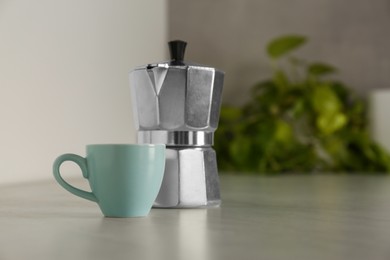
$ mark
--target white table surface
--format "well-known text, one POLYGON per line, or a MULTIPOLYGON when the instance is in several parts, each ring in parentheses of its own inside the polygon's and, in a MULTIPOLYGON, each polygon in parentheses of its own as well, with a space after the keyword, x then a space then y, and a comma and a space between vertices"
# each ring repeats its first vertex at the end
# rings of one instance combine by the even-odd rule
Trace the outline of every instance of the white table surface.
POLYGON ((122 219, 104 218, 97 205, 68 193, 53 181, 6 186, 0 186, 0 260, 47 259, 55 260, 66 259, 214 259, 333 259, 390 259, 390 176, 337 176, 331 175, 307 176, 303 175, 271 177, 237 176, 221 175, 221 186, 223 202, 221 208, 205 209, 153 209, 148 217, 122 219))

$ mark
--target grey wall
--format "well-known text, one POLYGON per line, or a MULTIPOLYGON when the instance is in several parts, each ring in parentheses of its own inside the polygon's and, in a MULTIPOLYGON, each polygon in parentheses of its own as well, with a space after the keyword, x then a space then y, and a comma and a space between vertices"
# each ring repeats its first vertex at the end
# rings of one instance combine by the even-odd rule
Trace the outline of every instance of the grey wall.
POLYGON ((186 58, 193 61, 218 67, 226 72, 226 79, 224 95, 224 100, 229 103, 241 103, 248 98, 245 91, 257 81, 266 78, 270 72, 264 52, 265 45, 269 39, 281 34, 294 33, 306 35, 310 38, 310 42, 298 53, 309 59, 325 61, 334 65, 340 69, 340 78, 363 94, 372 89, 390 87, 390 0, 343 0, 239 0, 200 0, 196 1, 184 0, 169 0, 169 39, 181 38, 189 42, 186 58))
MULTIPOLYGON (((120 0, 113 1, 95 0, 77 0, 59 1, 43 0, 31 1, 27 0, 9 1, 0 1, 0 184, 52 178, 51 166, 55 158, 60 154, 70 152, 85 155, 85 144, 96 143, 126 143, 135 141, 135 132, 132 117, 128 72, 136 66, 160 59, 165 59, 166 25, 166 1, 120 0)), ((81 177, 80 170, 70 163, 65 166, 65 178, 72 175, 81 177)))

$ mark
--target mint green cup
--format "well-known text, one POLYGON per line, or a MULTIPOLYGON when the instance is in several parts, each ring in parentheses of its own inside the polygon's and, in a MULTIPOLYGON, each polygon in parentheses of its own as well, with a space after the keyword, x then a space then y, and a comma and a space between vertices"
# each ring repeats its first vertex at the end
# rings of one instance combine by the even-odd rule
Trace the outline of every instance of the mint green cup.
POLYGON ((53 173, 56 180, 61 186, 70 192, 75 195, 94 202, 98 204, 104 216, 109 217, 140 217, 148 215, 160 189, 163 177, 165 165, 165 144, 93 144, 86 147, 86 158, 75 154, 64 154, 58 157, 53 164, 53 173), (84 178, 88 179, 92 192, 85 191, 77 188, 69 184, 62 178, 60 170, 61 164, 67 161, 71 161, 75 163, 80 167, 84 178))

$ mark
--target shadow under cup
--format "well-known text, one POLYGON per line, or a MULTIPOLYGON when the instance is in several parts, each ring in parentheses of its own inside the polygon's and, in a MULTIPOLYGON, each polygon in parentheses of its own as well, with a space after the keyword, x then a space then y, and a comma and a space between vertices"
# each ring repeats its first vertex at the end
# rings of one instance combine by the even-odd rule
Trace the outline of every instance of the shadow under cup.
POLYGON ((86 156, 85 158, 75 154, 63 154, 56 159, 53 166, 53 174, 58 183, 67 190, 77 196, 96 202, 99 206, 103 214, 107 217, 138 217, 148 215, 160 189, 164 173, 165 163, 165 144, 94 144, 86 146, 86 156), (88 179, 92 192, 81 190, 67 183, 62 177, 60 171, 60 165, 66 161, 71 161, 77 164, 81 169, 84 178, 88 179))

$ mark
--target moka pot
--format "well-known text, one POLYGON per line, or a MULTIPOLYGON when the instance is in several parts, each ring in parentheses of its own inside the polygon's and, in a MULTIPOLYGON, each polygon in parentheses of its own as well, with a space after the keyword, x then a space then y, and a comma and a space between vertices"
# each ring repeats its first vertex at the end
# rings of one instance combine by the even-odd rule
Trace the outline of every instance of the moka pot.
POLYGON ((161 143, 166 144, 166 166, 162 186, 153 207, 174 208, 185 208, 219 206, 221 201, 216 154, 212 147, 213 143, 214 133, 218 125, 224 76, 223 72, 211 67, 183 61, 186 43, 182 41, 171 41, 169 44, 171 57, 170 61, 151 64, 139 67, 130 72, 130 83, 135 125, 138 131, 137 142, 141 144, 148 144, 161 143))

